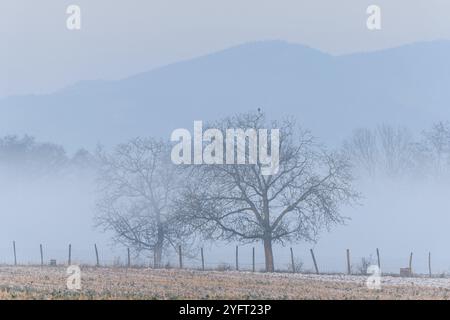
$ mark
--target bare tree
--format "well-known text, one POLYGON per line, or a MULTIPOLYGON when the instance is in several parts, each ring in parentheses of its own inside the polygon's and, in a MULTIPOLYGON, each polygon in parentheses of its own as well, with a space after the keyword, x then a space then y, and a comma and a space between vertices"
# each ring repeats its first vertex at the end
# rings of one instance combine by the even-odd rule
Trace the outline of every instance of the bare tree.
POLYGON ((178 175, 174 166, 170 161, 170 144, 152 139, 143 139, 137 138, 128 143, 119 145, 109 154, 103 150, 98 151, 100 166, 99 173, 100 195, 97 205, 98 210, 97 225, 113 232, 116 241, 132 248, 138 253, 144 250, 153 251, 155 267, 160 267, 164 249, 171 245, 175 246, 177 241, 182 235, 173 217, 172 204, 178 188, 178 175))
POLYGON ((425 153, 428 165, 433 167, 431 169, 436 177, 440 177, 443 174, 448 172, 450 161, 450 124, 447 122, 439 122, 434 124, 430 130, 423 132, 423 140, 421 144, 423 153, 425 153))
POLYGON ((413 146, 414 142, 411 134, 406 128, 396 128, 387 125, 383 125, 378 128, 379 145, 380 145, 381 162, 385 169, 385 172, 390 176, 399 176, 409 171, 414 165, 413 161, 414 159, 414 151, 413 146))
POLYGON ((356 168, 358 168, 366 172, 368 175, 373 177, 376 174, 380 159, 379 151, 377 143, 377 137, 375 133, 368 129, 358 129, 353 132, 353 134, 348 140, 344 142, 344 149, 347 154, 353 162, 356 168))
POLYGON ((318 144, 308 131, 300 130, 296 133, 294 121, 288 121, 267 123, 262 113, 249 113, 226 119, 213 125, 224 132, 226 128, 259 129, 280 128, 280 149, 279 170, 277 174, 268 176, 262 174, 260 162, 255 165, 245 164, 234 164, 194 165, 182 198, 178 203, 179 218, 210 239, 238 240, 244 242, 262 242, 264 246, 266 271, 274 272, 274 260, 272 246, 274 242, 293 242, 303 240, 314 240, 321 229, 346 220, 340 213, 340 204, 351 202, 357 195, 351 187, 352 178, 349 172, 349 163, 341 154, 328 152, 318 144))

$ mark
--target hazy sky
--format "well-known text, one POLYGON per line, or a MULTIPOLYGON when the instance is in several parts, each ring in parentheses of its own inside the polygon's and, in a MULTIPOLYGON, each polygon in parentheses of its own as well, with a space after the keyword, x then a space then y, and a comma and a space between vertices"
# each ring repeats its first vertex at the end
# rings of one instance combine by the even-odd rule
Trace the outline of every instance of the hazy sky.
POLYGON ((38 0, 1 0, 0 5, 0 96, 21 93, 38 93, 49 92, 83 79, 116 79, 169 63, 216 51, 234 45, 250 41, 279 39, 305 44, 335 54, 383 48, 418 41, 440 39, 450 39, 450 1, 446 0, 289 0, 135 0, 38 0), (71 4, 80 5, 82 12, 82 31, 68 31, 66 27, 66 7, 71 4), (382 31, 369 31, 366 27, 366 10, 369 4, 378 4, 382 10, 382 31))

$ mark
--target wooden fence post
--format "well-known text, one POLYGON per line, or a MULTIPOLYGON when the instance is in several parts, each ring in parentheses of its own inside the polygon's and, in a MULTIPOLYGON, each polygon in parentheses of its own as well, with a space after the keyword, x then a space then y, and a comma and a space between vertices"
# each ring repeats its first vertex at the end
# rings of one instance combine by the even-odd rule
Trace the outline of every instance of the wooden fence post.
POLYGON ((347 254, 347 272, 349 276, 351 274, 351 270, 350 255, 350 251, 348 248, 346 252, 347 254))
POLYGON ((181 269, 183 268, 182 253, 182 248, 180 244, 178 248, 179 250, 179 268, 181 269))
POLYGON ((201 250, 201 254, 202 266, 202 271, 205 271, 205 267, 204 256, 204 251, 202 246, 201 250))
POLYGON ((13 246, 14 258, 14 264, 16 267, 17 263, 16 248, 16 244, 14 240, 13 242, 13 246))
POLYGON ((71 250, 72 252, 71 248, 72 250, 71 244, 69 244, 69 248, 67 249, 69 249, 68 256, 68 265, 70 266, 72 262, 71 259, 71 250))
POLYGON ((292 272, 294 273, 296 272, 295 267, 294 256, 292 246, 290 249, 291 258, 292 272))
POLYGON ((255 266, 255 247, 253 247, 252 250, 252 270, 254 273, 256 269, 255 266))
POLYGON ((239 266, 238 253, 238 246, 236 246, 236 268, 237 272, 239 270, 239 266))
POLYGON ((378 267, 381 271, 380 255, 378 247, 376 250, 377 256, 377 261, 378 267))
POLYGON ((43 247, 41 243, 40 245, 40 251, 41 265, 42 266, 44 265, 43 256, 43 247))
POLYGON ((413 272, 412 270, 412 266, 413 252, 411 252, 410 255, 409 263, 409 267, 411 275, 412 277, 413 272))
POLYGON ((431 261, 431 252, 429 252, 428 259, 428 263, 429 273, 430 279, 432 276, 431 261))
POLYGON ((127 267, 130 268, 131 266, 131 259, 130 252, 130 248, 127 248, 127 267))
POLYGON ((99 260, 98 249, 96 244, 94 244, 96 257, 96 266, 99 267, 100 265, 99 260))
POLYGON ((313 261, 316 273, 317 274, 319 274, 319 271, 315 257, 313 249, 310 249, 311 254, 313 261))

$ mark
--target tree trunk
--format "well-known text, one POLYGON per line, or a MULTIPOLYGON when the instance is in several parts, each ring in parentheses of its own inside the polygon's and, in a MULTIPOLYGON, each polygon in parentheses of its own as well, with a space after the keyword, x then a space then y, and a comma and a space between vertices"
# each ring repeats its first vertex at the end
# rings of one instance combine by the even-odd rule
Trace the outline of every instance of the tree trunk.
POLYGON ((160 225, 158 228, 157 241, 154 248, 154 268, 159 268, 161 267, 162 259, 162 254, 164 242, 164 230, 162 226, 160 225))
POLYGON ((162 244, 158 243, 157 243, 154 248, 154 268, 159 268, 161 267, 162 255, 162 244))
POLYGON ((271 238, 268 238, 264 239, 264 244, 265 260, 266 272, 274 272, 274 262, 272 246, 272 240, 271 238))

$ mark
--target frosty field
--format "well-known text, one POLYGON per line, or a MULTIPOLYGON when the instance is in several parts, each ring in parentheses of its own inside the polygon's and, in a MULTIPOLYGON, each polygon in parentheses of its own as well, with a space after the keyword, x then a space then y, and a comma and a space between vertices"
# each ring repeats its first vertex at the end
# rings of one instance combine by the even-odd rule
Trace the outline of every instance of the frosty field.
POLYGON ((450 279, 442 278, 412 278, 382 277, 382 290, 370 290, 365 286, 366 276, 283 274, 271 274, 229 271, 225 272, 166 269, 156 270, 146 269, 105 268, 82 267, 82 287, 80 291, 71 291, 66 288, 67 275, 65 267, 0 267, 0 299, 450 299, 450 279))

